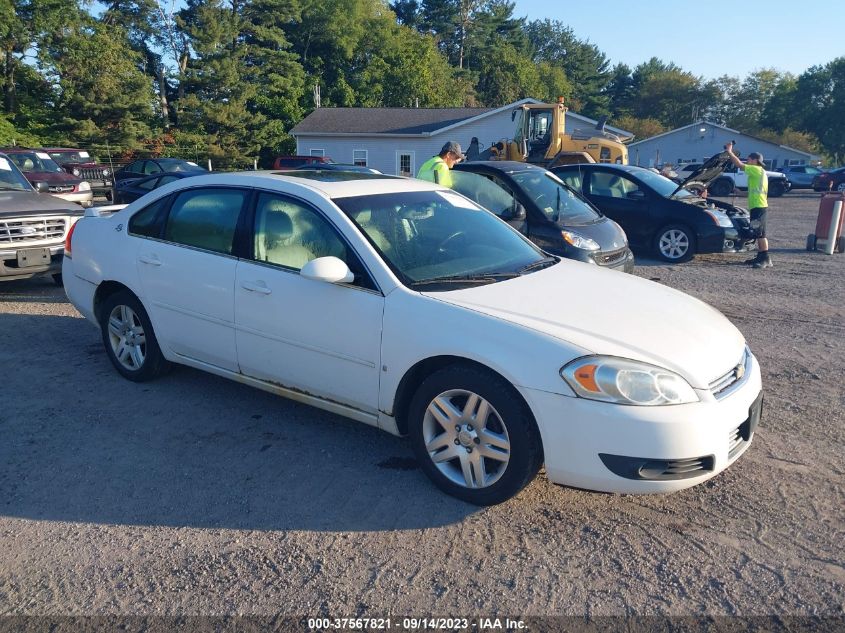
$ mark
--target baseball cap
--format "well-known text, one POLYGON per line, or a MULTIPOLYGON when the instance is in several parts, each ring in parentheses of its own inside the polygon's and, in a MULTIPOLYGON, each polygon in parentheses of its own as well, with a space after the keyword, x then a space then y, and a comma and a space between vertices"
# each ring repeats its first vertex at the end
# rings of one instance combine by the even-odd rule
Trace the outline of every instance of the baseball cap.
POLYGON ((754 159, 758 161, 758 162, 762 164, 763 162, 763 155, 757 152, 752 152, 748 154, 747 158, 750 159, 754 159))
POLYGON ((450 141, 445 143, 440 153, 451 152, 455 154, 462 160, 466 158, 462 151, 460 144, 454 141, 450 141))

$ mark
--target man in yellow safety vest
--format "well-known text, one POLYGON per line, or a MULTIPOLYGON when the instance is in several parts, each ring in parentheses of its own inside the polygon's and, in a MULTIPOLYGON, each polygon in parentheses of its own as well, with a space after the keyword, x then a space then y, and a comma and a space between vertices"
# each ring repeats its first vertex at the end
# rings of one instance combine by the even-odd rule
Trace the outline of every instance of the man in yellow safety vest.
POLYGON ((443 147, 439 155, 433 157, 424 163, 420 168, 417 178, 437 183, 446 187, 452 188, 452 178, 449 170, 458 162, 465 159, 460 144, 454 141, 449 141, 443 147))
POLYGON ((748 206, 752 223, 759 225, 757 232, 758 252, 757 257, 746 262, 755 268, 761 269, 773 266, 768 250, 768 241, 766 235, 768 204, 767 200, 768 186, 768 180, 762 154, 752 151, 744 164, 733 151, 733 143, 731 142, 724 146, 736 168, 744 170, 748 178, 748 206))

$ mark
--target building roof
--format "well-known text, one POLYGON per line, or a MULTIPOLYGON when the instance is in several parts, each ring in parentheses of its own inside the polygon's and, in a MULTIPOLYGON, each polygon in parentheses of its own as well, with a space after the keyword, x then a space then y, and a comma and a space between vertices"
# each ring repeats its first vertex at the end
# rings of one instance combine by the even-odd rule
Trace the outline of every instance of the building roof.
POLYGON ((629 148, 633 148, 642 143, 649 142, 662 137, 674 134, 678 132, 695 126, 704 125, 714 127, 739 135, 754 139, 758 141, 777 146, 787 150, 793 152, 815 159, 819 158, 817 155, 755 136, 723 125, 704 120, 699 120, 690 124, 659 134, 629 144, 629 148))
MULTIPOLYGON (((529 103, 542 103, 534 99, 527 98, 496 108, 337 108, 331 107, 317 108, 291 129, 290 133, 295 136, 431 136, 457 126, 469 123, 529 103)), ((567 116, 594 125, 598 122, 568 110, 567 116)), ((608 130, 627 138, 633 138, 632 133, 607 125, 608 130)))

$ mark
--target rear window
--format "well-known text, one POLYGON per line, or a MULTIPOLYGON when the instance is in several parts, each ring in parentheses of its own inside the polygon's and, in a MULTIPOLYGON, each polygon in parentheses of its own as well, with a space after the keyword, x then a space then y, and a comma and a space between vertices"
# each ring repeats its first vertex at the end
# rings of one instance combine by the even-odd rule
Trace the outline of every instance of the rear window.
POLYGON ((130 234, 144 237, 159 238, 161 235, 167 207, 167 203, 170 198, 166 196, 160 199, 134 214, 130 220, 128 230, 130 234))

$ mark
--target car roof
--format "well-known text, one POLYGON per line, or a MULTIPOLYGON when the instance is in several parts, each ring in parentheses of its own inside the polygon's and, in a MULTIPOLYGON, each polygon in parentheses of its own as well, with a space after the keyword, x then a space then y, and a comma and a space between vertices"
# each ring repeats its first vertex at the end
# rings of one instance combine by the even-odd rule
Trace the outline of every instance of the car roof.
POLYGON ((562 170, 580 170, 589 169, 606 168, 615 171, 625 172, 631 174, 636 174, 645 171, 649 171, 648 168, 631 165, 623 165, 616 163, 581 163, 577 164, 564 165, 553 168, 553 171, 562 170))
POLYGON ((517 161, 470 161, 457 164, 454 169, 471 172, 475 171, 474 167, 486 171, 493 171, 508 174, 534 170, 540 170, 547 171, 545 167, 530 163, 525 163, 517 161))
POLYGON ((301 172, 266 170, 267 171, 219 172, 211 172, 201 175, 192 176, 191 181, 192 185, 223 184, 258 187, 286 183, 309 189, 330 198, 338 198, 389 193, 398 193, 418 191, 451 191, 444 187, 427 181, 410 178, 405 178, 380 174, 328 171, 301 172))
POLYGON ((23 153, 32 153, 38 151, 42 151, 32 148, 19 146, 15 146, 17 147, 0 148, 0 152, 8 154, 23 153))

